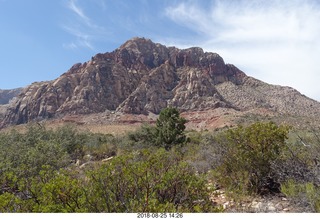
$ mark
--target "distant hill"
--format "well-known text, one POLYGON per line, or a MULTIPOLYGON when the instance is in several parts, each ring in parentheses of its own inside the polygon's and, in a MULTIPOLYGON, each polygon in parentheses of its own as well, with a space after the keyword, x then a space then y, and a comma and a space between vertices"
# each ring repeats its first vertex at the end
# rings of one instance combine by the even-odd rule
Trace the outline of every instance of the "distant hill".
POLYGON ((6 112, 6 110, 8 106, 8 104, 13 98, 18 96, 21 92, 23 88, 18 88, 14 89, 8 89, 4 90, 0 89, 0 121, 2 120, 6 112))
POLYGON ((201 48, 195 47, 187 49, 180 49, 173 47, 167 47, 144 38, 132 38, 114 51, 96 55, 88 62, 75 64, 65 73, 56 79, 51 81, 34 83, 29 86, 10 104, 2 122, 2 126, 26 123, 31 121, 55 118, 60 118, 66 115, 85 115, 110 111, 128 114, 158 114, 162 108, 169 106, 177 107, 180 111, 185 113, 209 111, 215 109, 224 109, 236 112, 242 112, 256 110, 263 110, 281 115, 316 117, 320 117, 320 103, 301 94, 293 88, 268 84, 248 76, 232 64, 225 64, 224 59, 215 53, 205 52, 201 48))
POLYGON ((8 89, 4 90, 0 89, 0 105, 7 104, 9 103, 9 101, 20 94, 23 88, 18 88, 14 89, 8 89))

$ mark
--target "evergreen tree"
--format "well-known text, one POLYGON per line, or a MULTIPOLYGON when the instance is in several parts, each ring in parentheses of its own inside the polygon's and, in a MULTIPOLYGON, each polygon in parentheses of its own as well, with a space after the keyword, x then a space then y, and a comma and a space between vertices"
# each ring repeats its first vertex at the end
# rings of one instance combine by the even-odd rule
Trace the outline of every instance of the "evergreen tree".
POLYGON ((159 117, 156 122, 157 134, 157 143, 162 146, 167 150, 168 150, 173 146, 171 145, 182 143, 186 140, 186 137, 184 133, 185 128, 185 124, 187 120, 181 117, 177 109, 176 108, 168 107, 170 108, 166 108, 161 111, 159 117))

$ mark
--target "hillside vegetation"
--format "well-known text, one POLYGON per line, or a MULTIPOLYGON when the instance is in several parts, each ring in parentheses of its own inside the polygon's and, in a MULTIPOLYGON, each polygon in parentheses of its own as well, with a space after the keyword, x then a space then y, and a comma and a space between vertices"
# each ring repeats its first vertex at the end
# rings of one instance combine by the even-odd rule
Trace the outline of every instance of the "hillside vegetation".
POLYGON ((38 124, 30 124, 24 134, 14 130, 0 135, 0 212, 218 212, 229 211, 212 200, 218 195, 217 191, 224 189, 228 198, 234 202, 233 211, 240 211, 241 204, 249 197, 285 195, 293 204, 306 212, 320 212, 320 167, 319 163, 320 151, 320 136, 317 130, 299 131, 292 127, 269 122, 257 122, 246 126, 207 132, 184 131, 186 120, 180 117, 179 112, 172 107, 162 110, 155 126, 144 125, 139 129, 122 136, 117 136, 78 131, 75 126, 66 126, 52 130, 38 124))

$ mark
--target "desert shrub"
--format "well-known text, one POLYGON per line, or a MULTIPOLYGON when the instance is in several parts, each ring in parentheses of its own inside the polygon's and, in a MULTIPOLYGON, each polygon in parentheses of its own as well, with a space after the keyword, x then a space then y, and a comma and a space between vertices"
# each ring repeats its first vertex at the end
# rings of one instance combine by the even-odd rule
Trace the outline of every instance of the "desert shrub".
POLYGON ((283 193, 295 203, 302 208, 303 211, 312 212, 320 212, 320 188, 309 182, 310 183, 298 183, 291 179, 281 185, 281 189, 282 193, 283 193))
POLYGON ((0 195, 0 212, 16 212, 16 206, 18 202, 19 204, 19 198, 17 198, 14 194, 6 192, 0 195))
POLYGON ((282 152, 281 156, 277 160, 272 163, 272 168, 280 183, 285 182, 290 179, 294 179, 297 182, 301 183, 312 182, 316 180, 316 176, 314 173, 314 169, 312 157, 310 153, 310 149, 300 145, 301 144, 287 144, 282 152))
POLYGON ((92 171, 88 173, 88 183, 86 192, 89 206, 88 208, 95 212, 205 212, 217 210, 212 205, 210 201, 205 179, 200 176, 196 176, 192 169, 186 163, 181 161, 181 157, 177 154, 160 149, 155 153, 150 152, 150 150, 144 150, 124 156, 118 157, 114 159, 109 163, 104 165, 100 168, 92 171))
POLYGON ((54 141, 62 147, 70 156, 72 160, 75 160, 83 157, 84 154, 83 147, 88 136, 88 134, 82 133, 78 133, 75 127, 70 125, 66 125, 61 127, 60 127, 55 131, 53 133, 53 137, 54 141))
POLYGON ((320 154, 320 143, 317 138, 318 138, 317 133, 311 133, 307 131, 302 131, 292 130, 290 133, 290 137, 287 144, 280 157, 280 159, 276 160, 273 164, 273 168, 277 177, 281 183, 289 180, 293 180, 298 183, 312 183, 315 185, 320 185, 320 164, 319 160, 320 154))
POLYGON ((3 212, 73 212, 83 212, 86 210, 84 204, 84 195, 82 186, 79 178, 75 177, 72 173, 62 169, 58 170, 49 166, 42 166, 42 167, 37 176, 29 177, 28 179, 24 178, 17 179, 18 193, 5 193, 0 196, 0 211, 3 212), (3 199, 8 198, 9 197, 12 204, 10 208, 3 199))
POLYGON ((89 133, 86 137, 84 144, 83 150, 84 152, 83 153, 90 157, 90 160, 101 160, 108 157, 115 156, 118 152, 118 148, 117 144, 116 139, 113 135, 109 134, 105 134, 89 133))
POLYGON ((33 204, 32 212, 83 212, 86 210, 84 202, 84 189, 82 188, 80 179, 72 176, 72 174, 63 170, 56 171, 50 167, 44 167, 44 168, 31 184, 29 189, 33 190, 33 196, 31 196, 29 200, 32 200, 33 204))
POLYGON ((110 157, 116 156, 118 150, 116 146, 108 143, 103 143, 105 144, 101 144, 95 147, 90 147, 86 146, 84 149, 87 155, 88 156, 92 158, 89 160, 93 160, 97 161, 110 157))
POLYGON ((162 149, 155 151, 147 150, 143 150, 117 157, 99 166, 85 170, 85 175, 81 172, 69 169, 61 169, 57 170, 49 166, 42 166, 38 175, 27 178, 18 178, 13 174, 7 176, 11 183, 15 184, 16 190, 8 190, 0 195, 0 211, 3 212, 210 212, 221 211, 221 209, 214 206, 209 199, 209 195, 210 191, 207 187, 207 182, 204 176, 195 174, 194 170, 186 163, 181 160, 181 156, 171 151, 170 153, 162 149))
POLYGON ((289 128, 285 126, 279 126, 272 122, 266 123, 257 122, 247 127, 240 127, 226 131, 225 133, 219 135, 216 139, 224 149, 220 167, 219 165, 215 172, 220 184, 237 193, 251 193, 260 194, 264 192, 274 191, 278 191, 280 185, 278 183, 272 168, 272 163, 279 158, 281 151, 285 148, 287 136, 289 128))
POLYGON ((193 132, 187 134, 188 141, 182 147, 178 147, 178 151, 182 154, 185 160, 200 173, 206 173, 213 169, 217 168, 222 162, 222 158, 225 153, 225 148, 216 139, 214 134, 210 133, 193 132))
POLYGON ((32 130, 28 130, 25 134, 20 134, 16 132, 9 133, 2 136, 2 140, 0 144, 0 169, 1 173, 10 172, 15 172, 18 177, 27 177, 37 175, 42 165, 50 165, 58 169, 65 166, 69 165, 69 156, 63 148, 49 136, 52 134, 48 131, 43 130, 39 130, 39 133, 35 132, 32 127, 32 130))
POLYGON ((281 183, 281 192, 288 196, 292 201, 304 211, 313 212, 320 212, 320 170, 319 159, 320 155, 319 148, 320 142, 318 137, 318 133, 313 130, 312 132, 306 131, 301 131, 293 130, 290 134, 290 138, 286 148, 283 150, 281 158, 274 162, 274 168, 278 178, 281 183))
MULTIPOLYGON (((26 132, 23 134, 19 136, 21 137, 20 141, 23 140, 24 144, 25 144, 30 147, 32 147, 37 143, 41 141, 47 141, 50 139, 52 139, 52 134, 54 133, 50 131, 40 124, 36 123, 31 123, 27 125, 27 127, 26 132)), ((15 132, 14 130, 13 132, 15 132)))
POLYGON ((207 132, 201 131, 201 132, 199 131, 191 130, 187 132, 185 132, 187 143, 191 143, 197 145, 201 144, 202 140, 206 133, 207 132))
POLYGON ((47 165, 57 170, 67 167, 73 158, 80 157, 79 153, 82 149, 82 142, 86 139, 74 130, 67 127, 62 128, 55 131, 46 129, 42 126, 38 124, 29 125, 25 133, 19 133, 14 130, 8 133, 4 133, 0 135, 0 193, 4 193, 11 190, 14 194, 17 193, 17 181, 12 179, 28 179, 37 176, 43 165, 47 165), (7 177, 12 175, 13 173, 14 177, 7 177))
POLYGON ((127 137, 129 141, 129 145, 132 146, 139 146, 140 148, 154 146, 156 145, 157 131, 155 126, 152 126, 148 124, 143 124, 142 126, 135 131, 133 132, 128 133, 127 137))
POLYGON ((89 147, 93 148, 101 146, 103 144, 115 144, 115 140, 116 138, 111 134, 92 133, 90 133, 89 131, 87 134, 86 132, 85 144, 88 148, 89 147))

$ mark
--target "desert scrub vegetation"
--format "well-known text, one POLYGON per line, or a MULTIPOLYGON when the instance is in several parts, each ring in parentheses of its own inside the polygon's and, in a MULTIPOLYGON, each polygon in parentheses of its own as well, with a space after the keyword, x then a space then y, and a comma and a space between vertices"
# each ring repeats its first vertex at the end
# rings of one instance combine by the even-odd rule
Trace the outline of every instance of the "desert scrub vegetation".
POLYGON ((129 134, 129 139, 133 144, 162 147, 166 149, 166 150, 170 150, 173 146, 185 143, 187 139, 185 133, 185 123, 187 122, 184 118, 180 116, 180 114, 176 108, 169 107, 164 109, 160 111, 159 117, 156 122, 156 126, 152 126, 145 123, 141 128, 136 131, 129 134))
POLYGON ((306 212, 320 212, 320 165, 319 161, 320 157, 320 139, 319 137, 320 131, 313 128, 303 131, 295 129, 291 132, 288 144, 284 154, 275 165, 279 169, 278 174, 281 184, 281 192, 283 193, 306 212))
POLYGON ((272 167, 272 163, 279 158, 280 154, 284 150, 288 132, 288 127, 282 126, 278 126, 272 122, 264 123, 257 122, 247 127, 240 127, 229 130, 217 137, 217 141, 223 146, 225 150, 221 163, 217 168, 217 177, 222 185, 235 191, 253 193, 263 193, 267 191, 277 190, 277 178, 276 178, 272 167))
MULTIPOLYGON (((149 148, 143 147, 132 147, 130 137, 115 137, 111 135, 95 134, 88 132, 78 132, 75 127, 69 126, 62 127, 55 130, 49 130, 39 124, 29 125, 25 133, 19 133, 15 131, 0 134, 0 212, 216 212, 222 210, 210 201, 211 190, 208 189, 206 176, 198 173, 189 163, 184 160, 182 153, 170 147, 177 145, 183 135, 182 131, 177 132, 173 138, 161 134, 169 148, 158 144, 149 148), (105 162, 101 159, 114 157, 105 162), (87 163, 93 164, 82 167, 87 163)), ((164 129, 171 130, 170 121, 168 126, 164 124, 164 129)))
MULTIPOLYGON (((211 164, 211 174, 214 180, 225 189, 228 194, 239 202, 247 196, 260 195, 273 195, 281 193, 287 196, 301 211, 312 212, 319 212, 319 207, 320 166, 318 161, 320 156, 319 150, 320 144, 319 137, 319 132, 315 130, 309 131, 298 131, 293 127, 282 125, 278 125, 272 122, 259 122, 243 127, 241 126, 204 138, 205 147, 208 148, 212 156, 205 155, 209 158, 207 164, 211 164)), ((197 151, 201 152, 203 148, 197 151)))
POLYGON ((38 124, 30 125, 24 133, 13 131, 0 134, 0 212, 222 212, 221 207, 213 203, 211 199, 216 189, 223 188, 227 197, 239 203, 246 197, 270 195, 281 193, 306 212, 319 212, 319 186, 320 172, 319 165, 320 149, 319 131, 314 130, 307 132, 283 125, 278 125, 272 122, 260 122, 211 132, 207 131, 200 132, 192 131, 185 132, 184 127, 185 122, 176 110, 168 108, 155 125, 144 125, 139 129, 124 136, 115 136, 108 134, 98 134, 78 131, 74 126, 65 126, 54 130, 48 129, 38 124))
POLYGON ((93 187, 92 191, 88 191, 89 196, 92 195, 90 202, 95 211, 122 212, 213 212, 218 210, 214 206, 209 199, 209 191, 206 186, 206 182, 203 176, 196 175, 194 171, 187 163, 183 162, 179 154, 166 151, 163 149, 159 149, 155 152, 145 149, 138 152, 132 153, 126 156, 122 156, 115 159, 109 164, 104 165, 99 168, 88 173, 89 183, 86 187, 93 187), (101 194, 100 200, 96 198, 96 194, 101 194))
POLYGON ((309 212, 320 212, 320 190, 319 186, 315 186, 315 184, 311 182, 303 183, 299 183, 292 179, 290 179, 281 185, 281 190, 286 196, 291 198, 295 204, 296 203, 299 207, 300 205, 304 211, 309 212))
POLYGON ((106 163, 98 165, 80 172, 70 169, 56 169, 48 165, 43 165, 38 174, 27 178, 20 178, 13 172, 8 173, 4 179, 2 176, 2 182, 6 184, 6 192, 3 186, 0 196, 0 211, 3 212, 213 212, 220 211, 220 208, 215 207, 209 198, 210 191, 206 185, 206 180, 204 176, 196 174, 192 168, 176 153, 169 152, 162 148, 155 151, 146 149, 125 155, 119 156, 106 163))
POLYGON ((301 211, 314 212, 318 211, 314 204, 319 198, 319 190, 320 170, 319 159, 320 155, 319 150, 320 146, 319 135, 319 131, 313 130, 309 131, 303 130, 298 131, 293 127, 285 125, 278 125, 273 122, 258 122, 245 126, 240 126, 226 130, 223 130, 212 133, 204 132, 194 132, 188 133, 189 140, 183 147, 179 149, 184 156, 184 159, 199 172, 204 173, 208 173, 208 177, 220 187, 224 189, 227 195, 237 203, 239 203, 251 197, 282 194, 286 195, 301 211), (283 190, 289 184, 297 183, 299 189, 303 185, 309 185, 309 192, 305 189, 299 190, 299 196, 288 193, 283 190), (313 196, 306 194, 314 192, 313 196), (302 196, 307 198, 301 199, 302 196))

